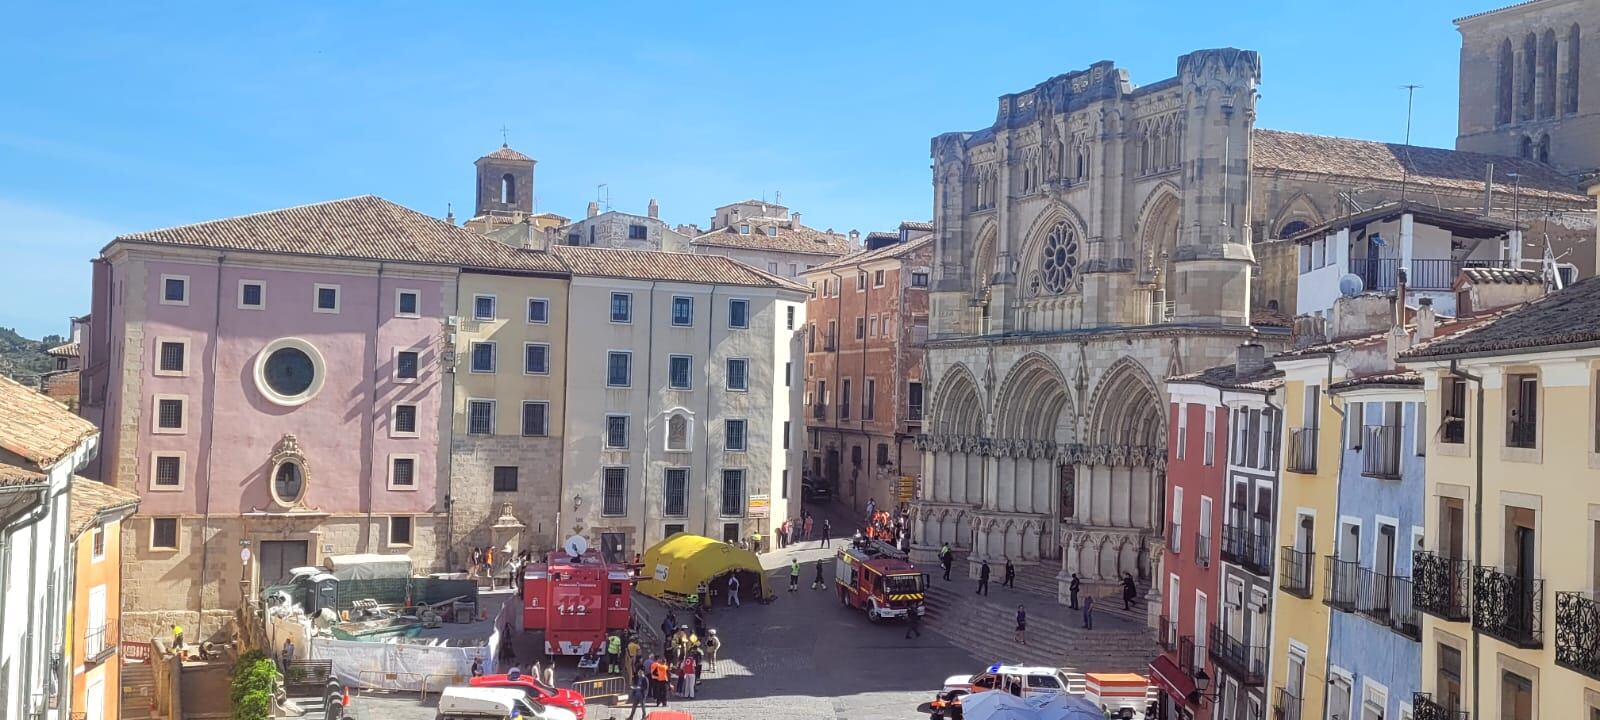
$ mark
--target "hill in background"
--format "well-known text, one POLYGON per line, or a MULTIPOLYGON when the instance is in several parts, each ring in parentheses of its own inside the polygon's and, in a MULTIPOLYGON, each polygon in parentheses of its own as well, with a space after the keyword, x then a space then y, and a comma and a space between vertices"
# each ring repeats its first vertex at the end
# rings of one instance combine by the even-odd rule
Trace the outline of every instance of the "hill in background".
POLYGON ((57 335, 49 335, 38 341, 23 338, 12 328, 0 328, 0 373, 30 387, 39 387, 40 375, 55 369, 55 360, 45 353, 47 349, 66 342, 64 337, 57 335))

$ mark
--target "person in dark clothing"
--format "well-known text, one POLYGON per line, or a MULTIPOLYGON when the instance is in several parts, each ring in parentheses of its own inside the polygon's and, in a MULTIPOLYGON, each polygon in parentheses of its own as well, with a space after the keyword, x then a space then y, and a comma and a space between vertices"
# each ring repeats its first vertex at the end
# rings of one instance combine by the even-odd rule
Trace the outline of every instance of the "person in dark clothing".
POLYGON ((1137 589, 1131 574, 1125 573, 1122 582, 1123 597, 1125 610, 1131 610, 1137 596, 1137 589))
POLYGON ((1079 609, 1079 603, 1080 581, 1076 573, 1072 573, 1069 586, 1070 598, 1069 608, 1073 609, 1079 609))
POLYGON ((917 607, 908 608, 907 617, 907 631, 905 637, 911 639, 914 633, 917 638, 921 636, 920 626, 921 624, 921 615, 917 607))
POLYGON ((820 547, 830 547, 831 531, 831 522, 825 518, 822 524, 821 533, 822 534, 820 547))
POLYGON ((978 584, 978 588, 975 594, 979 594, 988 595, 991 570, 988 562, 986 558, 981 563, 978 584))
POLYGON ((633 720, 636 712, 642 718, 648 714, 644 707, 644 702, 649 684, 648 675, 641 666, 632 673, 633 677, 629 695, 630 709, 628 720, 633 720))
POLYGON ((943 570, 943 579, 947 581, 951 580, 950 575, 953 563, 953 553, 950 548, 948 543, 944 543, 941 548, 938 554, 938 558, 943 570))
POLYGON ((1026 645, 1026 612, 1024 606, 1019 604, 1017 608, 1016 619, 1016 641, 1021 644, 1026 645))
POLYGON ((815 575, 814 580, 811 586, 814 590, 827 588, 823 576, 823 563, 819 561, 820 562, 815 563, 815 575))
POLYGON ((1002 586, 1014 589, 1015 571, 1015 567, 1009 557, 1005 557, 1005 561, 1004 576, 1002 586))

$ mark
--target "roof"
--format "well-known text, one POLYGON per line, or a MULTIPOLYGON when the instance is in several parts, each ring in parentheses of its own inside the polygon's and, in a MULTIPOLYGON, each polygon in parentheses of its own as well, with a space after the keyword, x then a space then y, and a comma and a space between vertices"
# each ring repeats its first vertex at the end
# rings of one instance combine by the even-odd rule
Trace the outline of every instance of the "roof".
POLYGON ((634 279, 767 287, 807 291, 808 288, 726 257, 655 251, 556 245, 551 252, 574 275, 634 279))
POLYGON ((790 220, 771 218, 747 218, 723 228, 714 229, 692 239, 690 245, 759 250, 768 250, 795 253, 835 256, 843 256, 853 250, 847 236, 794 225, 790 220), (739 233, 740 225, 748 225, 752 229, 749 234, 739 233), (768 228, 776 228, 776 235, 768 235, 768 228))
POLYGON ((1232 364, 1223 365, 1196 372, 1169 377, 1167 383, 1196 383, 1224 389, 1236 389, 1269 391, 1283 385, 1285 373, 1268 362, 1261 370, 1241 377, 1236 376, 1236 366, 1232 364))
POLYGON ((1326 355, 1335 353, 1369 343, 1384 340, 1391 330, 1387 328, 1379 332, 1346 338, 1293 349, 1279 353, 1274 357, 1278 359, 1296 359, 1309 356, 1326 355))
POLYGON ((1423 385, 1422 377, 1416 372, 1405 370, 1400 370, 1352 377, 1329 386, 1330 392, 1366 387, 1419 387, 1423 385))
POLYGON ((80 346, 78 342, 71 342, 46 349, 47 355, 62 357, 79 357, 80 353, 80 346))
POLYGON ((1461 269, 1462 275, 1468 280, 1476 284, 1484 284, 1541 285, 1545 283, 1544 274, 1540 271, 1525 269, 1521 269, 1486 267, 1469 267, 1461 269))
POLYGON ((0 376, 0 448, 33 463, 39 470, 47 469, 71 453, 83 442, 99 432, 92 423, 74 414, 59 402, 4 376, 0 376))
POLYGON ((140 502, 139 496, 98 481, 75 476, 72 480, 69 490, 70 521, 69 538, 76 538, 95 524, 98 518, 104 514, 118 510, 135 508, 140 502))
POLYGON ((1513 9, 1514 9, 1546 1, 1544 0, 1523 0, 1523 1, 1471 14, 1457 18, 1452 23, 1459 24, 1463 22, 1513 9))
POLYGON ((1556 349, 1571 345, 1600 345, 1600 278, 1588 278, 1565 288, 1500 313, 1470 329, 1421 344, 1400 355, 1402 360, 1421 360, 1472 355, 1490 355, 1556 349))
POLYGON ((521 250, 483 237, 471 231, 371 195, 355 197, 175 227, 122 235, 112 241, 271 253, 281 253, 413 263, 537 271, 563 272, 562 265, 547 253, 521 250))
POLYGON ((1448 230, 1455 235, 1479 239, 1500 237, 1517 228, 1516 224, 1505 220, 1408 201, 1385 203, 1350 216, 1336 218, 1295 234, 1288 239, 1300 242, 1310 242, 1336 230, 1348 228, 1357 229, 1372 223, 1392 221, 1410 213, 1418 222, 1448 230))
POLYGON ((903 258, 932 245, 933 237, 925 237, 907 242, 898 242, 872 250, 860 251, 806 270, 803 274, 833 269, 886 259, 903 258))
POLYGON ((501 147, 485 155, 479 159, 511 160, 533 162, 532 158, 522 153, 510 148, 507 144, 503 144, 501 147))
POLYGON ((935 231, 935 225, 931 222, 903 221, 899 226, 900 230, 931 232, 935 231))
POLYGON ((1255 170, 1274 170, 1340 176, 1355 179, 1406 182, 1416 186, 1460 193, 1482 193, 1486 165, 1492 162, 1495 166, 1495 191, 1513 193, 1512 173, 1516 173, 1520 182, 1517 192, 1525 198, 1548 198, 1584 202, 1586 197, 1575 181, 1548 165, 1525 159, 1471 152, 1261 129, 1253 132, 1252 164, 1255 170))
POLYGON ((43 484, 48 480, 48 476, 41 472, 15 465, 0 463, 0 487, 15 487, 39 484, 43 484))

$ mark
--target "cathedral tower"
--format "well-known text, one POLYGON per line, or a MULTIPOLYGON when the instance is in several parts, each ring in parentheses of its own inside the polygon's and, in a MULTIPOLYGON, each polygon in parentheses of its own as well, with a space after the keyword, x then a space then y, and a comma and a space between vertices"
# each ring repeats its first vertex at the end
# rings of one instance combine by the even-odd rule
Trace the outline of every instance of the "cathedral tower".
POLYGON ((526 215, 532 214, 533 202, 535 160, 503 144, 500 148, 476 160, 476 201, 475 216, 507 216, 519 213, 526 215))

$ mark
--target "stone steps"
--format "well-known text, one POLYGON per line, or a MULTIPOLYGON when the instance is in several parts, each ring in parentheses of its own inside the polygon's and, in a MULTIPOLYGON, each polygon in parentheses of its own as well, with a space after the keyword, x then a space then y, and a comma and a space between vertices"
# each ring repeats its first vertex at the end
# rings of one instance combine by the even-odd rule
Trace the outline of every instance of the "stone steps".
POLYGON ((1015 607, 1008 602, 963 595, 957 588, 946 590, 937 586, 928 595, 926 625, 982 660, 1033 663, 1085 672, 1147 672, 1147 665, 1159 651, 1151 634, 1143 629, 1106 629, 1086 630, 1045 613, 1029 612, 1028 645, 1016 643, 1014 637, 1015 607))
MULTIPOLYGON (((1098 618, 1103 615, 1119 617, 1141 624, 1149 624, 1145 610, 1144 599, 1149 589, 1148 583, 1138 585, 1140 602, 1136 603, 1133 610, 1123 610, 1119 587, 1090 584, 1084 583, 1081 588, 1080 598, 1092 593, 1096 599, 1095 613, 1098 618)), ((1043 564, 1028 566, 1017 566, 1015 589, 1061 605, 1057 576, 1058 569, 1047 560, 1043 564)), ((1003 579, 1004 565, 991 562, 991 586, 997 588, 1003 579)), ((953 574, 967 567, 967 554, 958 552, 953 570, 953 574)))
POLYGON ((122 664, 120 670, 121 696, 119 720, 144 720, 149 717, 153 690, 153 680, 152 671, 148 663, 144 662, 122 664))

